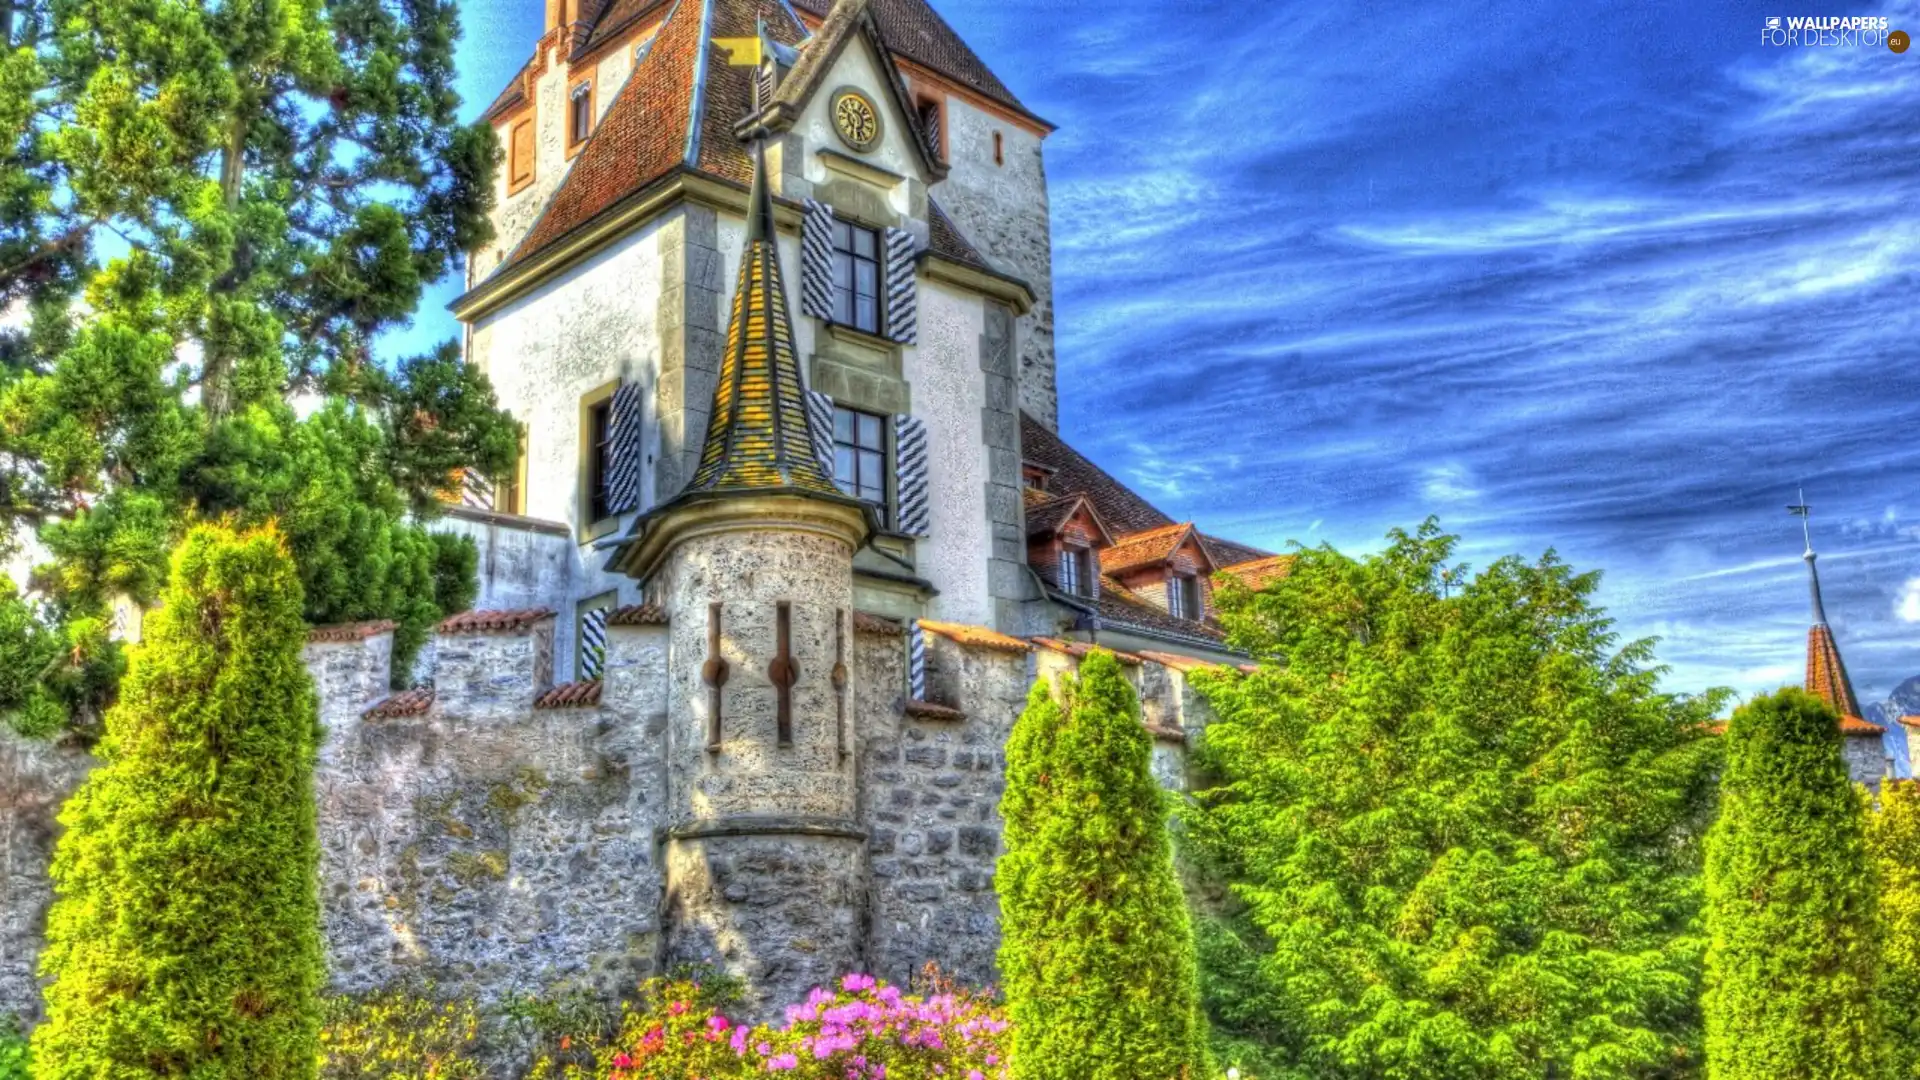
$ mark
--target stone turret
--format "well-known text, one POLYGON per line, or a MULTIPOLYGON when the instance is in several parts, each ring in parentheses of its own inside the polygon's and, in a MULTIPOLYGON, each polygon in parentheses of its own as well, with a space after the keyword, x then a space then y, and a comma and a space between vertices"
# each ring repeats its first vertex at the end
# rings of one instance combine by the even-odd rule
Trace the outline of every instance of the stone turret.
POLYGON ((725 353, 700 463, 685 491, 640 519, 615 558, 615 567, 638 578, 670 624, 667 687, 668 824, 666 831, 665 953, 669 963, 717 964, 747 979, 761 1009, 791 1000, 861 964, 867 884, 865 833, 858 823, 853 694, 853 556, 875 526, 870 508, 838 491, 817 454, 793 346, 762 148, 758 144, 749 223, 725 353))

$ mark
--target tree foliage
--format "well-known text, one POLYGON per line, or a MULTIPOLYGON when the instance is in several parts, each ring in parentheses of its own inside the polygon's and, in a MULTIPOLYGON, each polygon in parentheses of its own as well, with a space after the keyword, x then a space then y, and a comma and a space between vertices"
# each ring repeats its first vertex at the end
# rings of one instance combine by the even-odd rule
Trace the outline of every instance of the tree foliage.
POLYGON ((301 659, 306 637, 298 578, 281 538, 271 528, 245 533, 205 525, 190 532, 175 556, 164 605, 150 617, 97 751, 101 764, 66 805, 52 869, 55 892, 41 964, 49 1016, 32 1036, 38 1080, 173 1078, 269 1080, 315 1076, 323 963, 319 930, 317 817, 312 778, 319 735, 316 697, 301 659))
MULTIPOLYGON (((97 715, 114 685, 115 649, 89 637, 116 596, 150 602, 165 581, 166 552, 193 522, 227 516, 244 525, 279 519, 300 564, 311 622, 393 617, 403 625, 396 673, 437 614, 433 572, 448 563, 419 527, 457 469, 502 474, 517 456, 517 431, 454 344, 388 366, 376 358, 375 341, 410 318, 426 286, 455 268, 461 253, 487 239, 497 147, 488 125, 460 126, 452 73, 458 18, 448 0, 284 0, 262 5, 170 0, 19 0, 0 80, 0 298, 31 316, 0 343, 0 557, 33 531, 53 558, 29 583, 44 602, 34 613, 84 669, 61 692, 62 705, 82 720, 97 715), (342 588, 342 559, 366 576, 365 588, 342 588)), ((8 667, 0 683, 26 677, 8 667)))
POLYGON ((1604 613, 1591 602, 1598 575, 1575 573, 1551 554, 1531 563, 1510 556, 1476 574, 1451 562, 1457 541, 1430 521, 1414 534, 1394 530, 1383 553, 1352 559, 1327 547, 1299 552, 1289 577, 1256 594, 1227 584, 1218 597, 1231 642, 1262 659, 1258 673, 1198 677, 1218 719, 1207 727, 1196 760, 1208 776, 1187 819, 1192 853, 1221 895, 1202 929, 1205 992, 1222 1056, 1259 1076, 1319 1080, 1644 1078, 1698 1075, 1702 951, 1701 835, 1709 818, 1717 747, 1707 728, 1722 698, 1684 699, 1658 693, 1648 642, 1619 648, 1604 613))
POLYGON ((1863 794, 1852 783, 1842 756, 1838 716, 1823 700, 1796 688, 1752 701, 1735 712, 1729 727, 1721 814, 1708 840, 1708 925, 1713 937, 1707 955, 1707 1061, 1710 1080, 1801 1080, 1882 1077, 1885 1062, 1884 1025, 1875 997, 1879 956, 1876 881, 1866 842, 1863 794))
POLYGON ((1890 1007, 1886 1016, 1894 1080, 1920 1080, 1920 944, 1920 782, 1889 783, 1881 793, 1881 810, 1869 820, 1869 842, 1880 880, 1881 955, 1879 998, 1890 1007))
POLYGON ((1007 788, 1002 801, 1006 847, 996 872, 1003 936, 999 957, 1012 1025, 1011 1074, 1018 1080, 1178 1080, 1203 1075, 1204 1031, 1198 1007, 1193 937, 1185 899, 1174 871, 1166 798, 1150 772, 1151 745, 1135 695, 1112 652, 1094 651, 1082 664, 1078 678, 1036 685, 1008 743, 1007 788))

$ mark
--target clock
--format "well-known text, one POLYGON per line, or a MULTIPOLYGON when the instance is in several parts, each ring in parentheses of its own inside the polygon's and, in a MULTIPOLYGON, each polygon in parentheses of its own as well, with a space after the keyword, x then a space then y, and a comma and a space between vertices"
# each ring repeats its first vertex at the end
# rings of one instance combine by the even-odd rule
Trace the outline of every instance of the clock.
POLYGON ((881 139, 881 123, 878 111, 872 100, 857 88, 843 88, 835 93, 831 101, 831 114, 836 133, 850 148, 862 153, 872 150, 881 139))

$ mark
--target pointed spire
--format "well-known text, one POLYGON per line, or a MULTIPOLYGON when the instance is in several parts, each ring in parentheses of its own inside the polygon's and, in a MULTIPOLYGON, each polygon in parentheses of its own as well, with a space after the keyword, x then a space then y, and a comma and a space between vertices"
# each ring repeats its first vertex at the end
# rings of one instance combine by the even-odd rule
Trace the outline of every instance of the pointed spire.
POLYGON ((722 365, 699 466, 683 494, 728 492, 763 493, 785 490, 845 499, 815 454, 778 254, 774 210, 767 182, 764 137, 754 139, 754 173, 748 210, 747 232, 722 365))
POLYGON ((1799 502, 1789 507, 1790 513, 1802 519, 1805 544, 1804 559, 1809 570, 1813 624, 1809 632, 1804 688, 1827 702, 1842 716, 1842 730, 1852 732, 1847 725, 1873 727, 1861 718, 1862 711, 1825 613, 1817 571, 1817 557, 1810 539, 1810 508, 1802 493, 1799 502))

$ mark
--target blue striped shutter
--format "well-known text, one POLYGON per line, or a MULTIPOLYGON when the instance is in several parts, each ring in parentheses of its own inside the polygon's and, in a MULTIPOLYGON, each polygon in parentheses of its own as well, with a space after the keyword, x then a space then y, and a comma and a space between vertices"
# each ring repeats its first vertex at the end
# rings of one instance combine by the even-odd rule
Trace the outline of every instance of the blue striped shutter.
POLYGON ((930 535, 930 499, 928 435, 924 420, 908 415, 899 415, 894 418, 895 438, 895 474, 897 494, 895 530, 905 535, 923 537, 930 535))
POLYGON ((904 230, 889 227, 885 232, 887 301, 887 336, 898 344, 917 345, 917 279, 916 244, 912 235, 904 230))
POLYGON ((834 212, 828 205, 809 199, 805 205, 802 241, 802 313, 807 316, 829 320, 833 317, 833 286, 832 275, 834 212))
POLYGON ((834 415, 834 402, 830 395, 816 391, 807 391, 806 402, 811 442, 817 458, 826 477, 831 480, 835 474, 834 415))
POLYGON ((585 613, 581 620, 580 669, 584 681, 601 681, 604 670, 608 621, 610 610, 605 607, 585 613))
POLYGON ((645 465, 644 424, 644 394, 639 384, 629 382, 621 385, 615 393, 612 406, 608 470, 609 508, 615 515, 640 509, 642 478, 645 465))
POLYGON ((909 626, 908 636, 909 658, 909 666, 908 670, 910 699, 923 702, 927 700, 927 653, 924 632, 917 620, 909 626))
POLYGON ((494 510, 495 492, 492 483, 484 476, 472 469, 464 469, 461 478, 461 505, 468 508, 494 510))

